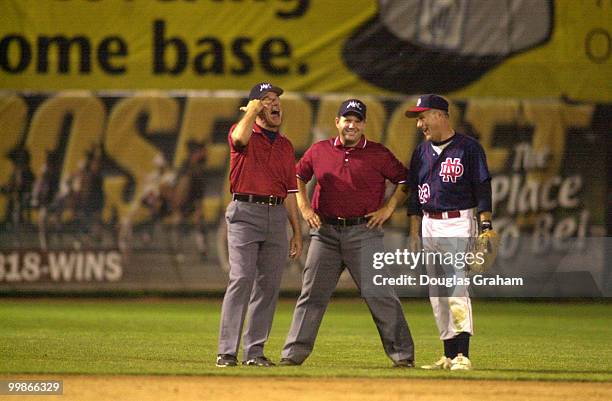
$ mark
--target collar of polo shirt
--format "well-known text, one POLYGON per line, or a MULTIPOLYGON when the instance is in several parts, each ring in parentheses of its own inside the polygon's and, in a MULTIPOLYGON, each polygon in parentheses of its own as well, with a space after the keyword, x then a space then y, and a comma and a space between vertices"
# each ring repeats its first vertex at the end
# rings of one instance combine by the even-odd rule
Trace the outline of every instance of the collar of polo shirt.
MULTIPOLYGON (((367 140, 365 136, 366 135, 362 135, 359 142, 353 147, 350 148, 361 148, 361 149, 365 148, 367 144, 367 140)), ((344 146, 342 142, 341 141, 339 136, 338 136, 334 138, 333 142, 333 146, 339 148, 343 148, 344 146)))

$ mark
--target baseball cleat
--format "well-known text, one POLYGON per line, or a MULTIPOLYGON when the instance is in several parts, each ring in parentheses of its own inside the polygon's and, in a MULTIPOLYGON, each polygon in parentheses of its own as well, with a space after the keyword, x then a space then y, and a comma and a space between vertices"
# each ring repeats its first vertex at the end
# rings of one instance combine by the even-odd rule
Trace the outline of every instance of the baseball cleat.
POLYGON ((234 355, 228 354, 219 354, 217 357, 216 362, 216 366, 219 367, 232 367, 237 366, 238 362, 236 357, 234 355))
POLYGON ((282 358, 279 362, 279 366, 298 366, 302 364, 297 362, 289 358, 282 358))
POLYGON ((425 365, 421 366, 421 369, 430 370, 449 370, 451 367, 451 359, 446 357, 447 356, 442 356, 439 360, 429 365, 425 365))
POLYGON ((414 361, 407 359, 401 359, 403 360, 393 361, 393 366, 397 368, 411 368, 415 367, 415 365, 414 361))
POLYGON ((472 370, 472 365, 470 360, 461 353, 459 353, 456 358, 455 358, 451 361, 451 365, 450 369, 451 371, 464 370, 472 370))
POLYGON ((266 357, 264 356, 257 356, 259 357, 252 358, 242 362, 243 365, 248 366, 267 367, 271 367, 276 365, 266 357))

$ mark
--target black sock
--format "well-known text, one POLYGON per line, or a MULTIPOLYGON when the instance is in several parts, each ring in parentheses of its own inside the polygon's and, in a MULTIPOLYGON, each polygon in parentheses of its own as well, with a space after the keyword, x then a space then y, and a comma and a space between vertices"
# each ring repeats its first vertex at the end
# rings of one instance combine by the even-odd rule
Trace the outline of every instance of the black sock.
POLYGON ((471 335, 469 333, 465 332, 461 332, 461 333, 454 337, 455 342, 456 350, 457 353, 461 353, 467 358, 469 358, 469 343, 471 335))
POLYGON ((452 358, 450 359, 456 358, 458 350, 457 352, 456 338, 452 338, 452 339, 443 340, 444 348, 444 355, 448 358, 452 358))

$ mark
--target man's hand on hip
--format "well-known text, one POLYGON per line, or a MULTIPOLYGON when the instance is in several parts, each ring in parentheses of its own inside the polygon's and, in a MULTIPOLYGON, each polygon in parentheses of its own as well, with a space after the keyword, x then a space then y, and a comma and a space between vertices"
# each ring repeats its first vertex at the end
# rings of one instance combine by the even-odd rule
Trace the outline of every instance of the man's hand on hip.
POLYGON ((300 210, 303 218, 308 224, 310 228, 319 229, 321 225, 321 221, 320 216, 318 216, 312 208, 308 207, 300 210))
POLYGON ((393 213, 393 209, 386 206, 383 207, 374 212, 369 213, 364 217, 369 218, 367 225, 368 228, 382 228, 382 225, 390 218, 393 213))

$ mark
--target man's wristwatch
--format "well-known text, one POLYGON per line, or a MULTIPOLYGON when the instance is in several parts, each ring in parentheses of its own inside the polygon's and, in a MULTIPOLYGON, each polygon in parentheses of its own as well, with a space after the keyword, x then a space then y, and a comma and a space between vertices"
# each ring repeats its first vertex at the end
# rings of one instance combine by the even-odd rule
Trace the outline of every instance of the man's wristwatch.
POLYGON ((480 222, 480 224, 481 232, 485 232, 493 229, 491 220, 484 220, 480 222))

